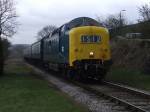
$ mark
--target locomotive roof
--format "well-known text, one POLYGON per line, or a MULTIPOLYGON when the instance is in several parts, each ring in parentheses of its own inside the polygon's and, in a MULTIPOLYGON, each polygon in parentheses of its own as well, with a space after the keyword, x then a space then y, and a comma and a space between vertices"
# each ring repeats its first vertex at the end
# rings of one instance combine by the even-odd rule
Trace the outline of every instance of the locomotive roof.
POLYGON ((74 19, 68 23, 66 24, 69 29, 76 27, 85 26, 101 26, 100 23, 93 19, 88 17, 80 17, 75 19, 74 19))
POLYGON ((62 27, 66 27, 63 29, 68 30, 69 30, 76 27, 87 26, 101 26, 101 24, 95 20, 91 18, 87 17, 78 17, 80 18, 76 18, 67 23, 56 29, 52 32, 52 35, 57 32, 59 32, 59 31, 62 27))

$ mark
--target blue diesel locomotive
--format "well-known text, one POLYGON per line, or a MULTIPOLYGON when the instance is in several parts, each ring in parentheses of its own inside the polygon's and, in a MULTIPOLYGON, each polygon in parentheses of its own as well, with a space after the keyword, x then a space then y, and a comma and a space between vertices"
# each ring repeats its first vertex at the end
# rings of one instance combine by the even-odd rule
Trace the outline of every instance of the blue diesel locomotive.
POLYGON ((109 33, 107 29, 103 27, 95 20, 91 18, 85 17, 81 17, 73 20, 63 25, 57 29, 53 31, 51 35, 48 36, 33 44, 25 50, 24 56, 25 60, 32 62, 35 64, 40 64, 49 69, 51 69, 56 71, 60 71, 66 76, 71 78, 82 79, 86 80, 88 78, 95 78, 99 80, 103 79, 105 76, 110 67, 111 63, 110 47, 109 42, 109 33))

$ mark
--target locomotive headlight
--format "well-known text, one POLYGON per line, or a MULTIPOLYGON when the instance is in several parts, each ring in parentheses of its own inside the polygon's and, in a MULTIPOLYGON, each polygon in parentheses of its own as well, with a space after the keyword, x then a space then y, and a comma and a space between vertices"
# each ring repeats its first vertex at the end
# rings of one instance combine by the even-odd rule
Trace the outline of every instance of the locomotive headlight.
POLYGON ((90 52, 90 56, 93 56, 95 54, 92 52, 90 52))

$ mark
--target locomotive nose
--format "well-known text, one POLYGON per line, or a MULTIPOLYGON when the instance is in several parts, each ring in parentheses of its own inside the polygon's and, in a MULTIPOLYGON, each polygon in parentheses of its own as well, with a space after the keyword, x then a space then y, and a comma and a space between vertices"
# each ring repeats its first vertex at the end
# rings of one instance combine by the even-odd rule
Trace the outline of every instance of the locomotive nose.
POLYGON ((108 60, 109 58, 109 52, 107 51, 108 47, 108 43, 109 37, 108 33, 104 28, 93 26, 87 26, 85 27, 80 27, 72 29, 69 33, 69 58, 70 66, 73 66, 73 63, 77 61, 84 60, 88 60, 92 59, 99 60, 108 60), (105 48, 107 50, 102 50, 105 48))

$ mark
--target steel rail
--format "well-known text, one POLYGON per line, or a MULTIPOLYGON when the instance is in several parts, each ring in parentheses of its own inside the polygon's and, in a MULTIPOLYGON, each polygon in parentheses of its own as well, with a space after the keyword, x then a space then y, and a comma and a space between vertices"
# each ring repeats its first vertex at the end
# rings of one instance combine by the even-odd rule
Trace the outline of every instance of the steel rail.
POLYGON ((150 100, 150 94, 148 93, 134 88, 125 86, 119 84, 111 83, 113 82, 103 81, 104 84, 110 86, 121 89, 124 91, 130 92, 137 95, 141 96, 145 98, 149 98, 150 100))
POLYGON ((102 96, 102 97, 110 99, 111 101, 123 106, 127 107, 126 108, 131 110, 135 112, 148 112, 148 111, 138 107, 132 104, 127 102, 127 101, 120 99, 114 96, 112 96, 104 92, 98 90, 94 88, 87 86, 87 85, 75 82, 73 82, 74 84, 79 86, 88 91, 98 96, 102 96))

